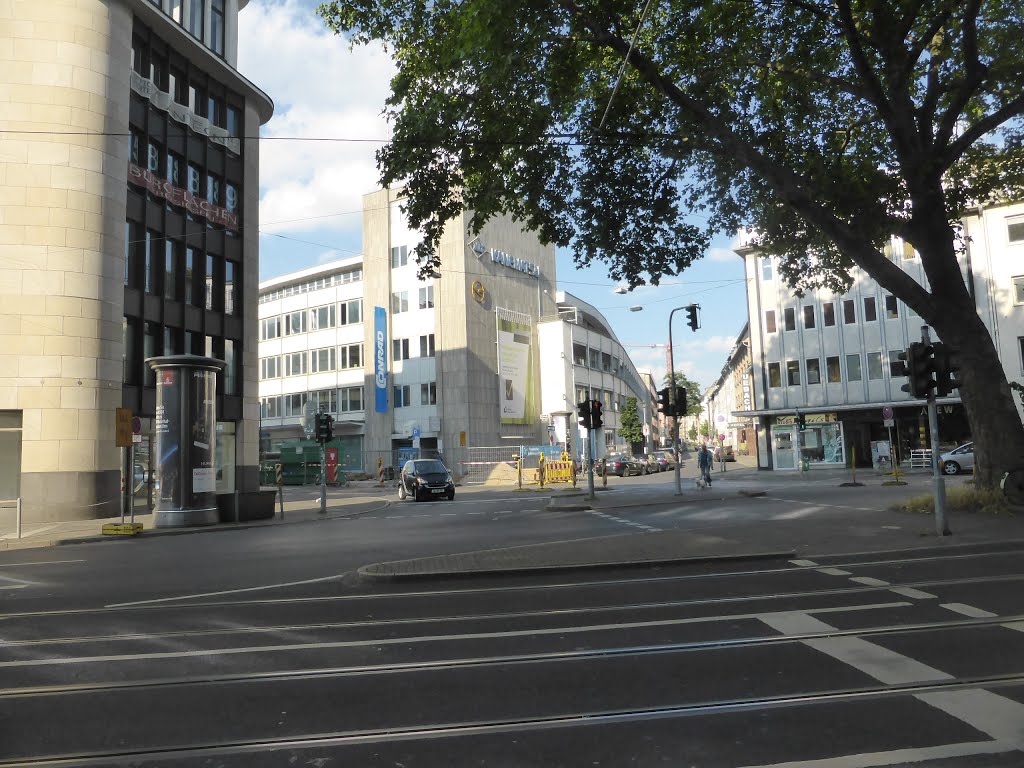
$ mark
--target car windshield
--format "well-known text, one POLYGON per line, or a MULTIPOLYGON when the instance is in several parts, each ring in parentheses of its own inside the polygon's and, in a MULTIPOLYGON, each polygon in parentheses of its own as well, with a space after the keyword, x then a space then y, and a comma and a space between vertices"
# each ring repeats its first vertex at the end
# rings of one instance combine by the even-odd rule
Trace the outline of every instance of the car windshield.
POLYGON ((410 462, 413 465, 409 471, 419 474, 427 474, 446 473, 447 469, 440 460, 419 460, 410 462))

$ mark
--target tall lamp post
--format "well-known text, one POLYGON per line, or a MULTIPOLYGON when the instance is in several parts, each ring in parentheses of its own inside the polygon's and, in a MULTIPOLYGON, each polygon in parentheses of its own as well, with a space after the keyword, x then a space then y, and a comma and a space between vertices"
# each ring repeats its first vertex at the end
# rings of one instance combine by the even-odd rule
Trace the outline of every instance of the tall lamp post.
POLYGON ((672 413, 672 422, 673 448, 676 458, 674 473, 675 479, 676 495, 682 495, 681 483, 679 445, 680 445, 678 430, 679 421, 676 412, 675 397, 676 391, 672 334, 672 320, 675 312, 687 307, 681 306, 671 310, 669 320, 668 360, 669 364, 669 400, 672 413))

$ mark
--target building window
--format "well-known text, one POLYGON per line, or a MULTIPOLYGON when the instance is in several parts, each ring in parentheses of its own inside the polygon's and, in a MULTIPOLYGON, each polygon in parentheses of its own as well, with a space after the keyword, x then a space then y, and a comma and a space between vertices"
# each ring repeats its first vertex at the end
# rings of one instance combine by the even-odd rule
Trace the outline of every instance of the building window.
POLYGON ((400 292, 393 292, 391 296, 392 310, 392 315, 403 313, 409 311, 408 295, 408 291, 402 291, 400 292))
POLYGON ((770 257, 761 257, 762 279, 764 281, 771 281, 773 278, 773 265, 770 257))
POLYGON ((281 396, 261 398, 261 418, 276 418, 281 416, 281 396))
POLYGON ((419 336, 420 352, 420 357, 435 357, 435 335, 433 334, 419 336))
POLYGON ((362 387, 350 387, 339 390, 339 412, 363 411, 363 391, 362 387))
POLYGON ((285 376, 303 375, 307 373, 307 357, 305 352, 296 352, 285 355, 285 376))
POLYGON ((210 310, 215 310, 215 286, 216 270, 215 259, 212 254, 206 254, 206 260, 205 283, 205 309, 210 310))
POLYGON ((830 356, 826 358, 826 365, 827 383, 841 383, 841 375, 840 358, 837 356, 830 356))
POLYGON ((260 363, 260 380, 279 378, 281 374, 280 367, 280 356, 271 356, 273 357, 261 358, 260 363))
POLYGON ((190 7, 190 12, 188 22, 188 31, 199 40, 203 39, 204 8, 205 0, 191 0, 190 7))
POLYGON ((193 305, 196 299, 197 295, 194 289, 195 271, 195 253, 193 247, 187 247, 185 251, 185 273, 184 300, 186 304, 193 305))
POLYGON ((795 312, 795 308, 784 308, 784 322, 786 331, 793 331, 796 329, 795 312))
POLYGON ((180 25, 183 20, 182 8, 183 0, 170 0, 170 15, 172 19, 180 25))
POLYGON ((346 302, 342 302, 339 306, 340 312, 340 320, 339 325, 344 325, 357 324, 362 322, 361 303, 361 299, 354 299, 346 302))
POLYGON ((235 314, 236 305, 234 300, 236 295, 235 274, 236 269, 234 263, 225 259, 224 298, 224 310, 225 314, 231 315, 235 314))
POLYGON ((281 336, 281 317, 272 317, 261 320, 261 340, 275 339, 281 336))
POLYGON ((1024 304, 1024 276, 1012 277, 1014 301, 1014 305, 1019 305, 1024 304))
POLYGON ((898 310, 898 301, 896 297, 892 295, 886 295, 884 300, 885 304, 886 318, 891 320, 894 319, 898 319, 899 315, 898 310))
POLYGON ((393 360, 397 361, 411 359, 410 350, 409 339, 393 339, 393 360))
POLYGON ((395 247, 391 248, 391 264, 392 268, 399 268, 407 265, 408 261, 408 248, 405 246, 395 247))
POLYGON ((316 349, 310 352, 310 369, 311 373, 327 372, 336 370, 336 349, 332 347, 316 349))
POLYGON ((876 302, 874 297, 866 297, 864 300, 864 322, 871 322, 877 320, 876 307, 876 302))
POLYGON ((618 375, 620 372, 620 362, 618 358, 613 356, 612 359, 612 364, 611 373, 618 375))
POLYGON ((816 321, 815 318, 815 313, 813 305, 803 306, 804 323, 805 329, 811 329, 815 328, 816 321))
POLYGON ((338 392, 334 389, 317 390, 310 393, 310 399, 314 402, 318 412, 329 413, 337 413, 338 399, 338 392))
POLYGON ((221 127, 223 122, 223 101, 211 93, 207 100, 207 118, 211 124, 221 127))
POLYGON ((610 412, 612 411, 614 406, 613 403, 614 393, 610 391, 605 390, 602 397, 605 411, 610 412))
POLYGON ((231 137, 237 137, 241 135, 241 114, 239 109, 235 107, 229 106, 226 109, 226 129, 231 137))
POLYGON ((185 166, 184 160, 174 152, 168 151, 166 159, 166 180, 175 187, 182 188, 184 180, 181 175, 185 166))
POLYGON ((831 327, 835 325, 835 306, 834 302, 828 302, 822 305, 823 315, 823 325, 826 327, 831 327))
POLYGON ((282 396, 282 415, 286 417, 299 417, 304 415, 303 411, 307 398, 307 393, 296 393, 282 396))
POLYGON ((605 372, 611 372, 611 355, 608 353, 602 353, 601 360, 601 370, 605 372))
MULTIPOLYGON (((582 344, 573 343, 573 363, 576 365, 585 366, 587 362, 587 349, 586 345, 582 344)), ((582 400, 578 400, 577 402, 582 402, 582 400)), ((585 396, 583 399, 587 399, 585 396)))
POLYGON ((419 309, 434 308, 434 286, 430 286, 422 287, 419 290, 419 309))
POLYGON ((1007 234, 1009 242, 1013 243, 1018 242, 1024 242, 1024 217, 1021 218, 1007 219, 1007 234))
POLYGON ((882 361, 881 352, 867 352, 868 380, 879 380, 883 378, 882 361))
POLYGON ((123 364, 123 383, 128 384, 137 384, 138 376, 140 365, 137 348, 138 322, 135 318, 124 318, 122 327, 123 335, 123 352, 122 356, 123 364))
POLYGON ((220 56, 224 56, 225 40, 225 11, 224 0, 212 0, 211 5, 211 37, 210 46, 213 51, 220 56))
POLYGON ((861 358, 859 354, 846 354, 847 380, 851 382, 862 381, 861 362, 861 358))
POLYGON ((144 361, 148 358, 158 356, 157 341, 159 330, 156 324, 147 322, 144 327, 143 350, 143 377, 144 385, 150 387, 155 385, 155 371, 144 361))
POLYGON ((903 354, 903 350, 889 350, 888 355, 890 377, 895 378, 906 376, 905 365, 905 361, 899 359, 899 355, 903 354))
POLYGON ((339 348, 340 358, 340 369, 346 369, 359 368, 362 364, 362 343, 358 343, 343 346, 339 348))
POLYGON ((411 400, 411 389, 410 385, 399 385, 393 387, 394 405, 395 408, 407 407, 412 405, 411 400))
POLYGON ((224 376, 224 393, 227 395, 233 395, 238 394, 238 357, 236 349, 236 342, 229 339, 224 339, 224 354, 223 359, 225 363, 224 376))
POLYGON ((589 351, 589 368, 596 370, 600 370, 600 365, 601 355, 600 350, 591 348, 589 351))
POLYGON ((820 359, 816 358, 806 360, 807 382, 809 385, 821 383, 820 374, 820 359))
POLYGON ((176 279, 179 269, 178 263, 180 251, 180 246, 168 239, 165 242, 165 260, 163 280, 164 293, 164 297, 169 300, 177 300, 177 281, 176 279))
POLYGON ((853 324, 856 322, 855 309, 855 304, 854 300, 843 300, 844 324, 853 324))
POLYGON ((132 255, 135 250, 136 226, 132 221, 126 221, 125 225, 124 236, 124 286, 129 286, 130 282, 130 269, 132 261, 132 255))
POLYGON ((589 392, 587 387, 576 386, 576 404, 582 403, 590 399, 589 392))
POLYGON ((221 181, 219 177, 211 173, 207 173, 207 183, 206 198, 208 202, 214 205, 220 205, 221 199, 221 181))
POLYGON ((772 362, 768 364, 768 386, 771 388, 778 388, 782 386, 781 381, 781 364, 778 362, 772 362))
POLYGON ((787 384, 790 386, 800 386, 800 370, 799 361, 791 360, 787 362, 787 384))
POLYGON ((902 255, 902 260, 911 260, 915 258, 917 254, 914 248, 911 244, 907 242, 903 242, 902 255))
POLYGON ((284 315, 284 335, 288 336, 307 332, 307 315, 306 311, 297 311, 284 315))
POLYGON ((310 329, 314 330, 331 328, 335 327, 336 308, 334 304, 314 308, 310 310, 310 329))
POLYGON ((151 230, 147 230, 145 238, 144 271, 144 289, 146 293, 153 294, 156 290, 153 260, 154 256, 153 252, 154 242, 159 236, 151 230))
POLYGON ((421 384, 421 405, 436 405, 436 382, 432 382, 421 384))

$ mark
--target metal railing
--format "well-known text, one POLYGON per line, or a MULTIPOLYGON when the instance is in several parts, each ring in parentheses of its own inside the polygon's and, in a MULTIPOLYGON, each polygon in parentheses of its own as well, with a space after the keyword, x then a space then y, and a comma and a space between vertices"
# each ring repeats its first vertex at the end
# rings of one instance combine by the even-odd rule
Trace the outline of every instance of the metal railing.
POLYGON ((16 537, 21 540, 22 536, 22 501, 21 497, 15 498, 17 499, 0 500, 0 509, 7 508, 12 508, 16 509, 16 537))

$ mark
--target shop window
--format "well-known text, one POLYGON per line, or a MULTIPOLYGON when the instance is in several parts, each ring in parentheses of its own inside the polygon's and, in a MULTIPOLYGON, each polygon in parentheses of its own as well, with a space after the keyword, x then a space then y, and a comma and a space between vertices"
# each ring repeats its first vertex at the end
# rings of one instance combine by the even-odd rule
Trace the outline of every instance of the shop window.
POLYGON ((813 305, 803 306, 804 325, 805 329, 812 329, 816 327, 815 311, 813 305))
POLYGON ((823 319, 823 325, 826 327, 830 327, 835 326, 836 319, 835 318, 835 306, 834 302, 828 302, 822 305, 823 319))
POLYGON ((847 380, 851 382, 858 382, 862 380, 861 359, 859 354, 848 354, 846 358, 847 376, 847 380))
POLYGON ((853 324, 856 322, 855 303, 853 300, 844 300, 843 302, 844 324, 853 324))
POLYGON ((781 364, 778 362, 772 362, 768 364, 768 384, 769 388, 778 388, 782 386, 781 379, 781 364))
POLYGON ((841 426, 834 423, 809 424, 807 429, 801 435, 802 446, 801 450, 802 458, 809 463, 820 464, 845 464, 841 426))
POLYGON ((817 358, 814 358, 805 360, 807 376, 807 383, 810 385, 821 383, 820 374, 820 360, 817 358))
POLYGON ((881 352, 867 352, 868 380, 879 380, 883 378, 882 361, 881 352))
POLYGON ((876 308, 876 301, 874 297, 866 297, 864 300, 864 321, 869 322, 876 321, 877 317, 876 308))
POLYGON ((787 362, 787 384, 790 386, 800 386, 800 368, 799 361, 791 360, 787 362))
POLYGON ((784 308, 784 325, 786 331, 792 331, 796 330, 795 312, 795 308, 784 308))
POLYGON ((884 300, 885 302, 885 306, 886 318, 890 320, 894 319, 898 319, 899 315, 898 308, 898 301, 896 297, 892 295, 886 295, 884 300))
POLYGON ((826 365, 827 383, 841 383, 841 373, 840 358, 837 356, 830 356, 826 358, 826 365))

